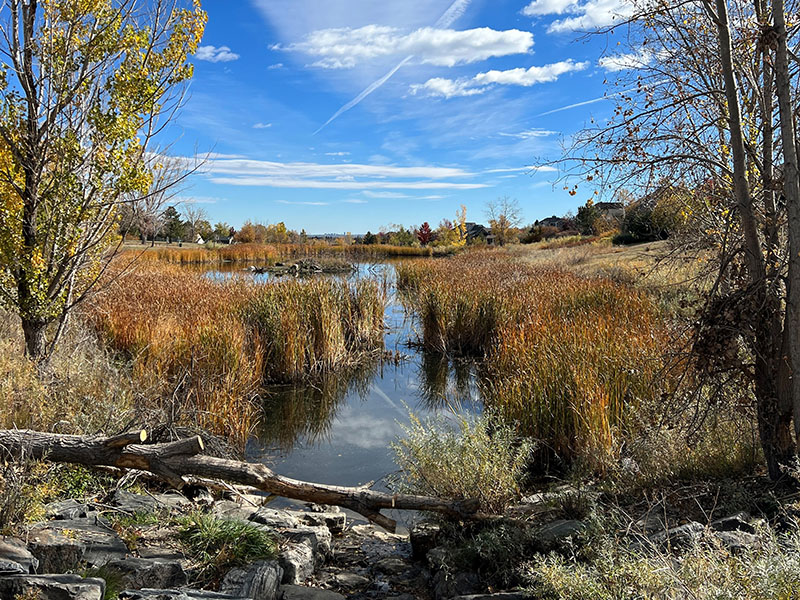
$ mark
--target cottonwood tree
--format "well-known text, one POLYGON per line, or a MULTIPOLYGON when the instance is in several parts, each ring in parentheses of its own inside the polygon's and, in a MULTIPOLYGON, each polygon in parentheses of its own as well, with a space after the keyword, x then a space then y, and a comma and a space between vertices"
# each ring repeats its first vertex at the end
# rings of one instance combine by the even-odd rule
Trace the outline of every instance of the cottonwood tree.
POLYGON ((3 305, 19 315, 24 333, 26 354, 39 362, 48 355, 58 338, 70 312, 92 290, 107 262, 121 205, 152 192, 153 141, 181 104, 183 86, 193 73, 188 60, 201 39, 206 17, 197 0, 186 7, 176 0, 3 0, 0 6, 0 196, 0 297, 3 305), (49 325, 59 323, 52 337, 47 334, 49 325))
POLYGON ((514 230, 520 226, 522 222, 522 216, 521 209, 517 200, 506 196, 487 202, 486 209, 486 213, 489 223, 492 235, 494 235, 496 243, 501 246, 511 241, 514 237, 514 230))
POLYGON ((797 5, 776 0, 686 0, 678 3, 659 0, 631 0, 634 16, 614 28, 628 46, 615 64, 628 63, 615 82, 621 91, 612 92, 618 103, 613 120, 583 132, 563 163, 573 175, 601 183, 607 192, 626 186, 645 195, 665 180, 680 184, 683 190, 681 212, 684 222, 683 250, 697 249, 701 260, 712 256, 713 282, 695 339, 699 370, 720 380, 736 376, 735 381, 747 383, 753 391, 761 441, 771 478, 779 478, 795 455, 796 443, 792 425, 800 426, 800 191, 797 167, 797 141, 792 112, 798 101, 797 27, 787 31, 786 14, 796 15, 797 5))
POLYGON ((203 222, 208 222, 208 214, 205 209, 194 204, 188 203, 181 209, 185 222, 189 241, 194 242, 200 232, 200 227, 203 222))

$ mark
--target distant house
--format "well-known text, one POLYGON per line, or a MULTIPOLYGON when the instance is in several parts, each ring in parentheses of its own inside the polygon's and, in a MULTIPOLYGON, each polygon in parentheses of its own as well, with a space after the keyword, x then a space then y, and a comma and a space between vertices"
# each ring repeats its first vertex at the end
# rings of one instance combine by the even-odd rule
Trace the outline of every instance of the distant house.
POLYGON ((467 240, 470 241, 479 238, 485 240, 491 235, 489 229, 482 225, 472 222, 465 223, 466 235, 467 240))
POLYGON ((195 242, 197 244, 198 244, 202 245, 206 243, 202 236, 198 234, 196 237, 195 242))
POLYGON ((560 217, 552 216, 547 218, 537 221, 533 224, 536 226, 543 227, 553 227, 559 229, 563 229, 566 223, 566 219, 560 217))
POLYGON ((598 209, 603 217, 610 219, 622 220, 625 215, 625 208, 623 203, 619 202, 597 202, 594 206, 598 209))

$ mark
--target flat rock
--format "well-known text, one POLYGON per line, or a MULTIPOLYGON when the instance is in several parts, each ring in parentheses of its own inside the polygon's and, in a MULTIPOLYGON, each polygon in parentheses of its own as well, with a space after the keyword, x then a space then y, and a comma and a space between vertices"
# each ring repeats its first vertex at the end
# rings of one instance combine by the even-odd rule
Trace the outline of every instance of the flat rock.
POLYGON ((20 539, 8 536, 2 536, 0 539, 0 559, 11 561, 20 565, 24 568, 26 573, 35 573, 39 565, 39 561, 29 550, 26 543, 20 539))
POLYGON ((281 585, 279 592, 279 600, 345 600, 344 596, 333 591, 294 585, 281 585))
POLYGON ((73 499, 69 499, 63 501, 50 503, 45 506, 45 514, 48 519, 63 520, 69 520, 81 518, 86 518, 90 513, 95 512, 86 504, 73 499))
POLYGON ((378 560, 374 565, 376 570, 389 575, 398 575, 409 570, 410 566, 408 562, 400 558, 392 557, 388 557, 378 560))
POLYGON ((141 590, 126 590, 121 592, 119 596, 120 600, 252 600, 245 597, 228 595, 223 593, 202 590, 184 589, 180 590, 160 589, 143 589, 141 590))
POLYGON ((536 533, 536 537, 541 546, 545 549, 552 549, 584 529, 585 525, 582 521, 576 520, 557 520, 546 524, 539 528, 536 533))
POLYGON ((14 561, 5 559, 0 559, 0 577, 10 575, 25 574, 29 572, 20 564, 14 561))
POLYGON ((499 593, 483 594, 476 594, 456 596, 451 600, 527 600, 533 597, 520 592, 497 592, 499 593))
POLYGON ((760 547, 761 541, 758 536, 753 534, 742 531, 717 531, 714 535, 727 550, 732 554, 740 554, 760 547))
POLYGON ((60 573, 76 568, 82 560, 91 566, 99 566, 115 559, 124 558, 128 553, 128 548, 118 535, 113 531, 105 520, 93 516, 84 519, 60 520, 37 524, 33 526, 28 546, 31 552, 40 562, 39 571, 46 573, 60 573))
POLYGON ((129 589, 158 588, 171 588, 185 586, 188 582, 188 577, 180 562, 172 560, 154 559, 128 557, 123 559, 114 560, 106 564, 106 568, 121 574, 123 586, 129 589))
POLYGON ((274 529, 280 529, 284 528, 291 529, 299 526, 299 520, 287 512, 266 507, 261 507, 251 515, 250 520, 256 523, 262 524, 274 529))
POLYGON ((740 531, 752 534, 756 534, 756 529, 752 523, 752 518, 750 514, 745 512, 741 512, 724 518, 713 521, 710 525, 711 529, 718 532, 740 531))
POLYGON ((679 550, 687 549, 699 542, 705 531, 705 527, 701 524, 693 521, 683 525, 650 535, 649 540, 655 546, 662 549, 669 548, 679 550))
POLYGON ((339 535, 345 530, 347 519, 346 514, 342 512, 297 512, 293 515, 301 522, 307 525, 322 527, 326 527, 333 535, 339 535))
POLYGON ((255 506, 244 505, 234 501, 223 500, 215 503, 213 509, 213 513, 220 518, 249 521, 260 508, 255 506))
POLYGON ((33 594, 40 600, 102 600, 105 592, 105 580, 96 578, 85 578, 75 574, 57 575, 15 575, 0 578, 0 600, 13 600, 21 596, 33 594))
POLYGON ((226 575, 220 587, 220 592, 235 596, 248 597, 257 600, 275 600, 278 596, 278 592, 283 576, 283 569, 277 561, 260 561, 251 564, 244 568, 234 569, 226 575))
POLYGON ((280 532, 283 537, 292 542, 298 543, 304 541, 309 542, 315 555, 319 555, 323 558, 330 556, 332 545, 332 535, 329 529, 323 526, 319 527, 301 526, 291 529, 282 529, 280 532))
POLYGON ((151 513, 155 511, 159 508, 159 503, 156 498, 148 495, 137 494, 124 490, 115 490, 110 499, 110 504, 124 511, 132 514, 141 513, 151 513))
POLYGON ((334 577, 335 582, 340 586, 352 590, 358 590, 367 588, 371 584, 371 580, 368 578, 354 573, 345 572, 341 573, 337 573, 334 577))
POLYGON ((306 540, 300 543, 288 545, 280 551, 278 560, 283 572, 282 583, 293 585, 303 582, 313 574, 315 565, 315 558, 311 543, 306 540))

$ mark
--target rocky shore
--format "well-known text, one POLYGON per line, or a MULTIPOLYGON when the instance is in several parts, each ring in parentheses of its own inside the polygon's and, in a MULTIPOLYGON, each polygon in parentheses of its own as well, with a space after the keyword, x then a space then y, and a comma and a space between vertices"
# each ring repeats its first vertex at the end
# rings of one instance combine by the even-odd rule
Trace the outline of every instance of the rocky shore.
MULTIPOLYGON (((413 526, 409 535, 390 534, 371 525, 348 522, 347 514, 334 507, 311 505, 302 510, 276 509, 264 503, 264 497, 241 495, 215 500, 206 491, 191 500, 177 493, 139 494, 118 490, 103 502, 63 501, 46 506, 46 520, 25 526, 17 535, 0 537, 0 599, 79 600, 229 600, 296 600, 379 599, 481 600, 491 598, 510 600, 527 597, 522 591, 490 592, 476 573, 454 572, 445 566, 448 549, 441 547, 439 526, 425 523, 413 526), (272 560, 260 560, 231 568, 214 582, 200 578, 197 560, 186 554, 177 535, 175 517, 202 512, 219 519, 241 521, 275 536, 278 551, 272 560)), ((669 528, 656 516, 642 516, 625 543, 673 553, 710 539, 723 551, 735 553, 758 547, 760 525, 742 512, 704 525, 693 521, 669 528)), ((515 509, 520 528, 532 527, 540 552, 555 551, 589 527, 582 519, 542 518, 554 504, 552 496, 537 494, 515 509)))

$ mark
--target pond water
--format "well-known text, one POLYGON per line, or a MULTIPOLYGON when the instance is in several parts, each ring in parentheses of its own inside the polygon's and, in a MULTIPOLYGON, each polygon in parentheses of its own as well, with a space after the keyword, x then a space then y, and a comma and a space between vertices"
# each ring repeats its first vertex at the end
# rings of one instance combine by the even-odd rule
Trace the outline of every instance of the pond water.
MULTIPOLYGON (((474 370, 469 363, 453 363, 440 356, 428 354, 408 345, 409 339, 416 339, 412 320, 405 313, 394 285, 395 273, 392 263, 360 263, 352 274, 336 276, 345 278, 374 277, 387 282, 388 295, 385 316, 385 350, 399 353, 404 359, 376 361, 356 371, 332 373, 312 385, 268 386, 265 391, 263 426, 247 447, 248 460, 262 461, 282 475, 307 481, 352 486, 375 482, 374 489, 387 490, 387 481, 397 470, 391 444, 403 435, 403 426, 409 424, 409 411, 422 418, 437 414, 452 419, 454 410, 462 414, 480 412, 481 406, 474 370)), ((261 280, 270 280, 273 276, 246 273, 240 266, 234 272, 261 280)), ((216 271, 213 276, 222 277, 232 276, 232 272, 216 271)))

